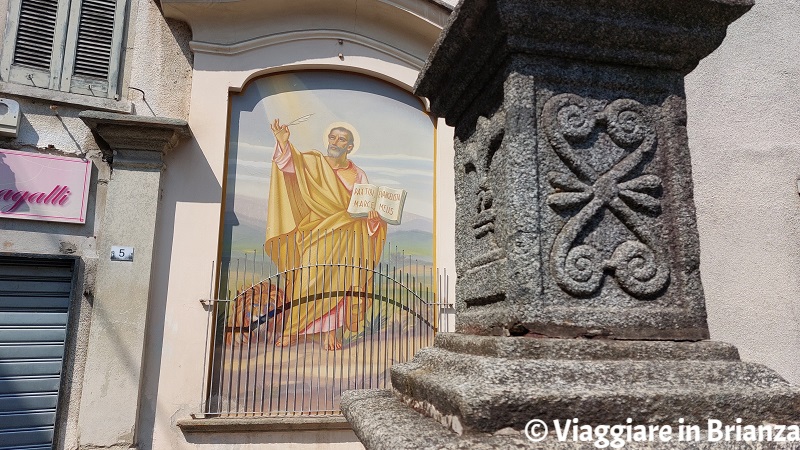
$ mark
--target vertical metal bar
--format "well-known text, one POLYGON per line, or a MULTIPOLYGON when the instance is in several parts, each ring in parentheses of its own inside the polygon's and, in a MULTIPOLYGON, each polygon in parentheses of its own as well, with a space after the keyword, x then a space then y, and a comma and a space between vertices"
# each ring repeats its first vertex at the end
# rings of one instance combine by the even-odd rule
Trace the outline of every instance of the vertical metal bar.
MULTIPOLYGON (((346 294, 350 299, 351 305, 349 309, 347 300, 344 305, 345 309, 345 314, 351 315, 353 289, 355 276, 354 271, 354 255, 349 255, 349 264, 345 263, 347 268, 349 271, 349 277, 347 277, 345 283, 347 287, 345 290, 350 292, 346 294)), ((347 369, 346 387, 349 391, 351 383, 353 368, 353 355, 352 336, 350 336, 350 341, 348 342, 347 369)), ((355 238, 355 232, 351 233, 348 233, 349 244, 346 248, 350 249, 356 247, 355 238)), ((345 324, 350 319, 346 316, 345 324)))
MULTIPOLYGON (((209 302, 209 311, 207 315, 206 340, 205 338, 206 349, 204 354, 203 367, 203 372, 208 378, 208 387, 210 387, 211 376, 209 376, 211 373, 209 364, 209 360, 214 357, 209 354, 213 349, 209 340, 211 324, 211 317, 215 304, 213 300, 213 274, 209 286, 209 294, 208 298, 209 302)), ((205 413, 208 409, 208 403, 209 399, 207 393, 209 392, 206 387, 206 379, 201 385, 201 410, 205 413)), ((212 275, 214 272, 214 265, 215 261, 212 261, 212 275)))
POLYGON ((420 327, 416 334, 415 343, 415 349, 412 358, 423 345, 427 346, 427 341, 430 324, 428 313, 429 308, 427 294, 427 281, 426 276, 428 267, 423 264, 422 269, 422 277, 418 282, 419 290, 417 299, 417 303, 420 309, 417 321, 420 325, 420 327))
MULTIPOLYGON (((289 327, 288 346, 284 336, 284 344, 281 352, 286 351, 286 368, 281 367, 281 372, 285 372, 287 384, 292 377, 291 371, 292 363, 292 347, 291 342, 293 337, 292 330, 295 326, 294 319, 294 307, 300 312, 300 293, 302 292, 301 273, 301 269, 298 269, 298 261, 295 261, 294 257, 297 253, 297 232, 293 237, 293 242, 290 244, 296 247, 292 249, 292 256, 289 267, 291 267, 292 275, 292 295, 290 299, 292 305, 291 314, 289 314, 289 327), (295 299, 295 292, 299 293, 295 299), (295 285, 299 289, 294 289, 295 285)), ((289 398, 290 394, 288 385, 287 385, 285 395, 285 404, 283 410, 283 414, 289 414, 289 398)), ((286 252, 288 259, 289 247, 289 243, 287 242, 286 252)), ((298 323, 298 330, 300 328, 298 323)))
MULTIPOLYGON (((349 340, 346 351, 346 362, 345 359, 345 350, 343 345, 342 358, 342 377, 345 384, 343 389, 340 390, 339 401, 343 391, 350 389, 350 385, 352 372, 352 365, 353 361, 352 354, 352 346, 349 340), (345 374, 346 367, 346 376, 345 374)), ((353 300, 346 297, 352 296, 353 267, 353 257, 348 253, 345 262, 345 280, 343 285, 346 291, 344 304, 345 314, 350 314, 347 305, 353 300)), ((352 233, 347 233, 348 244, 346 248, 351 249, 354 244, 352 242, 352 233)), ((343 328, 343 335, 348 332, 343 328)), ((348 318, 345 315, 345 324, 348 318)))
MULTIPOLYGON (((255 353, 252 363, 254 364, 253 391, 253 401, 252 410, 255 416, 259 409, 257 405, 258 397, 263 398, 264 386, 262 382, 261 387, 261 396, 257 396, 259 375, 259 352, 266 347, 262 343, 262 327, 264 330, 264 337, 266 337, 266 324, 262 324, 260 318, 264 310, 264 300, 265 294, 264 289, 263 278, 258 275, 254 266, 253 280, 259 280, 254 283, 254 293, 256 289, 255 285, 258 285, 258 305, 255 312, 255 324, 256 328, 255 332, 256 336, 255 353)), ((251 335, 253 332, 252 328, 254 324, 253 313, 251 310, 250 328, 251 335)), ((269 303, 269 291, 266 291, 267 301, 269 303)), ((256 259, 257 249, 254 253, 254 260, 256 259)), ((262 259, 261 270, 259 272, 263 271, 263 261, 262 259)), ((262 367, 262 372, 265 371, 265 367, 262 367)), ((266 309, 269 310, 268 303, 266 309)))
POLYGON ((251 415, 255 415, 258 387, 258 375, 259 371, 258 358, 258 351, 260 347, 260 334, 261 328, 258 320, 262 306, 263 288, 260 284, 256 282, 257 276, 257 250, 254 249, 253 270, 251 274, 251 279, 253 294, 252 307, 250 311, 250 318, 248 322, 250 348, 248 356, 248 366, 252 371, 252 381, 248 381, 248 387, 252 400, 248 402, 248 408, 251 415), (255 312, 256 322, 256 329, 253 331, 253 316, 255 312))
POLYGON ((436 292, 437 298, 437 302, 439 305, 439 319, 437 331, 448 331, 447 324, 447 315, 445 312, 444 308, 446 304, 446 295, 442 289, 443 285, 443 278, 441 270, 438 267, 436 270, 436 276, 437 288, 436 292))
MULTIPOLYGON (((380 388, 380 381, 382 376, 381 367, 382 356, 381 349, 381 336, 385 327, 382 312, 382 305, 380 297, 381 287, 380 269, 382 268, 381 263, 376 261, 373 267, 372 276, 372 285, 373 311, 377 308, 378 326, 372 330, 371 337, 374 341, 375 349, 373 376, 375 379, 374 388, 380 388)), ((372 324, 375 325, 375 320, 373 317, 372 324)))
MULTIPOLYGON (((317 236, 314 242, 316 248, 314 258, 315 258, 314 265, 314 320, 317 320, 317 316, 321 316, 325 314, 324 309, 319 307, 321 299, 319 295, 320 270, 324 271, 324 266, 320 266, 320 260, 319 255, 320 247, 320 230, 317 228, 317 236)), ((315 351, 319 351, 319 346, 314 345, 316 340, 312 338, 310 348, 312 354, 308 354, 309 347, 306 343, 306 356, 309 362, 309 375, 308 382, 309 388, 308 405, 305 411, 310 414, 314 410, 313 406, 314 394, 314 383, 315 351)), ((320 338, 323 336, 320 333, 320 338)), ((312 238, 313 240, 313 231, 312 238)))
POLYGON ((384 305, 386 320, 383 332, 384 338, 384 366, 381 374, 383 381, 382 389, 387 387, 386 382, 389 375, 389 328, 393 325, 392 320, 393 310, 390 311, 389 284, 388 263, 382 263, 379 267, 381 275, 380 281, 384 286, 381 290, 382 296, 386 297, 384 301, 384 305))
POLYGON ((361 385, 362 389, 366 387, 365 380, 367 361, 367 345, 366 324, 367 314, 366 310, 367 306, 366 289, 366 273, 364 269, 366 262, 362 260, 362 261, 359 265, 359 307, 357 311, 356 319, 359 328, 357 332, 359 336, 362 333, 361 328, 363 325, 363 334, 362 339, 363 343, 361 371, 361 376, 362 380, 361 385), (364 314, 363 319, 359 320, 359 316, 361 312, 361 303, 363 300, 364 314))
MULTIPOLYGON (((279 338, 277 327, 278 327, 278 317, 277 312, 273 318, 273 344, 271 347, 272 353, 270 375, 270 396, 268 402, 268 413, 273 413, 273 409, 272 405, 273 401, 275 386, 274 379, 276 370, 275 361, 275 354, 277 351, 277 342, 279 338)), ((279 299, 281 307, 285 306, 286 298, 285 284, 282 293, 282 298, 277 295, 275 301, 276 309, 279 304, 279 299)), ((276 289, 281 289, 280 276, 277 272, 279 269, 276 263, 276 275, 275 279, 276 283, 276 289)), ((270 241, 270 254, 275 256, 274 241, 270 241)), ((280 384, 278 384, 277 394, 280 395, 280 384)), ((285 316, 285 310, 281 314, 282 320, 285 316)), ((283 331, 283 323, 281 323, 281 334, 283 331)), ((276 259, 281 260, 280 256, 276 259)), ((280 292, 276 290, 276 294, 280 292)))
MULTIPOLYGON (((370 287, 367 293, 371 305, 370 312, 370 329, 369 333, 370 343, 370 359, 369 363, 370 367, 369 388, 373 388, 373 380, 377 375, 377 367, 373 365, 379 359, 379 347, 375 354, 375 344, 380 345, 379 340, 379 332, 376 341, 375 326, 375 313, 376 305, 378 308, 378 318, 380 322, 380 303, 376 303, 375 290, 375 270, 378 251, 377 247, 381 244, 376 240, 371 253, 370 263, 368 264, 369 270, 368 274, 370 287)), ((377 387, 377 379, 375 379, 374 387, 377 387)))
MULTIPOLYGON (((227 300, 230 298, 230 278, 231 262, 229 258, 227 265, 225 284, 225 302, 223 302, 224 308, 222 315, 222 336, 220 341, 215 340, 215 342, 221 342, 221 349, 218 385, 218 396, 217 394, 218 403, 216 411, 222 414, 223 406, 225 375, 225 367, 227 348, 227 344, 225 340, 228 330, 228 318, 229 304, 227 300)), ((219 308, 219 302, 216 307, 219 308)))
POLYGON ((423 314, 422 281, 419 275, 419 262, 418 258, 415 262, 415 279, 411 293, 414 306, 413 314, 414 320, 414 327, 412 330, 412 346, 410 354, 410 359, 413 359, 413 357, 419 347, 419 339, 423 332, 421 326, 424 325, 423 320, 423 314))
POLYGON ((258 277, 260 290, 259 305, 257 313, 257 340, 255 360, 256 376, 255 375, 254 385, 258 386, 258 361, 262 358, 261 385, 260 403, 256 405, 257 400, 254 392, 253 410, 263 415, 263 410, 266 387, 264 383, 267 368, 266 363, 266 359, 268 328, 268 315, 270 308, 271 289, 266 291, 266 307, 264 301, 265 294, 264 289, 266 280, 264 276, 264 266, 265 262, 264 247, 262 244, 261 249, 261 260, 259 273, 258 277), (262 324, 261 317, 264 313, 267 314, 262 324), (263 356, 258 353, 263 351, 263 356), (263 327, 263 338, 261 331, 263 327))
MULTIPOLYGON (((325 397, 326 409, 330 410, 334 410, 334 397, 336 389, 336 349, 328 351, 325 355, 325 368, 328 375, 327 387, 329 391, 325 397), (330 403, 328 403, 328 395, 330 395, 330 403)), ((324 309, 331 309, 330 303, 335 295, 336 285, 336 280, 339 275, 339 267, 334 265, 334 261, 338 262, 337 258, 334 254, 334 249, 337 248, 336 231, 332 229, 329 236, 331 240, 330 244, 331 258, 331 272, 329 281, 330 285, 328 289, 328 304, 324 309)))
MULTIPOLYGON (((286 314, 289 312, 285 309, 281 316, 280 331, 278 334, 278 324, 276 319, 274 326, 275 332, 274 338, 275 342, 273 346, 272 367, 270 378, 270 384, 272 393, 271 394, 268 408, 271 415, 280 410, 281 391, 283 384, 282 374, 283 354, 283 345, 277 346, 278 340, 283 338, 283 334, 285 330, 286 314), (276 354, 277 352, 278 364, 275 364, 276 354), (276 384, 275 379, 276 373, 278 379, 276 384), (273 408, 273 397, 275 400, 275 404, 273 408)), ((279 286, 284 285, 281 301, 285 308, 287 304, 287 291, 286 286, 288 286, 285 273, 280 273, 276 278, 276 282, 279 286), (283 277, 283 283, 281 283, 281 277, 283 277)))
POLYGON ((405 357, 404 362, 409 360, 409 349, 411 328, 412 318, 410 313, 411 311, 411 307, 409 304, 410 299, 409 299, 411 286, 410 281, 410 277, 408 272, 406 272, 405 284, 406 288, 404 290, 405 295, 406 299, 405 303, 406 307, 406 315, 405 342, 405 357))
POLYGON ((439 268, 435 268, 435 275, 436 288, 433 294, 435 302, 439 305, 436 311, 437 312, 436 323, 436 332, 447 331, 447 329, 441 327, 446 326, 446 322, 447 318, 442 307, 445 303, 446 296, 443 295, 441 287, 441 273, 439 268))
POLYGON ((410 260, 410 264, 412 264, 414 268, 413 274, 411 277, 411 283, 409 286, 411 299, 410 300, 413 306, 414 307, 410 309, 413 326, 410 328, 409 353, 408 361, 412 358, 416 350, 417 339, 420 332, 418 325, 420 321, 421 314, 421 310, 419 306, 419 295, 420 285, 418 277, 418 260, 410 260))
MULTIPOLYGON (((320 240, 319 229, 317 229, 317 236, 314 241, 316 250, 315 251, 313 266, 314 270, 313 278, 314 282, 314 320, 317 320, 318 311, 324 315, 324 309, 317 308, 317 304, 320 300, 318 297, 319 292, 320 270, 324 271, 324 267, 320 266, 319 253, 320 240)), ((314 388, 314 360, 315 356, 314 352, 320 348, 314 345, 315 339, 311 339, 311 355, 308 354, 309 348, 308 343, 305 344, 306 359, 308 360, 310 365, 308 382, 309 388, 308 406, 304 408, 305 412, 310 414, 313 410, 314 388)), ((304 364, 304 383, 305 381, 305 370, 306 364, 304 364)), ((313 232, 310 238, 314 239, 313 232)), ((323 336, 320 332, 320 338, 323 336)), ((305 386, 304 391, 305 394, 305 386)))
MULTIPOLYGON (((238 292, 234 298, 233 305, 233 323, 231 327, 230 354, 231 352, 230 371, 229 380, 228 403, 228 413, 230 415, 233 398, 233 382, 235 350, 236 330, 236 300, 238 297, 238 292)), ((236 276, 234 284, 234 292, 238 291, 239 266, 239 260, 237 257, 236 264, 236 276)), ((231 309, 230 303, 228 309, 231 309)))
POLYGON ((400 283, 398 287, 399 291, 400 303, 402 305, 401 316, 405 315, 404 327, 401 328, 400 333, 400 338, 398 342, 398 351, 399 349, 398 361, 404 362, 403 355, 406 344, 406 340, 405 337, 407 333, 408 323, 408 312, 407 283, 404 281, 407 274, 407 270, 405 264, 405 256, 403 251, 400 251, 400 258, 401 267, 400 276, 400 283))
MULTIPOLYGON (((259 346, 263 350, 262 358, 261 397, 258 409, 262 415, 266 412, 264 409, 267 390, 266 378, 268 367, 267 362, 267 358, 269 347, 269 341, 268 343, 270 321, 269 318, 270 307, 277 308, 277 298, 275 301, 275 306, 272 305, 272 278, 263 278, 263 267, 264 261, 262 258, 262 282, 261 280, 262 296, 263 297, 264 282, 267 286, 267 302, 266 313, 261 308, 258 313, 267 315, 262 325, 260 322, 259 327, 264 327, 264 334, 263 341, 259 346)), ((273 315, 273 324, 275 321, 275 315, 273 315)))
MULTIPOLYGON (((329 392, 326 392, 326 410, 330 411, 334 409, 334 396, 336 381, 336 349, 326 352, 326 385, 329 392), (328 402, 330 395, 330 403, 328 402)), ((331 303, 335 297, 334 291, 335 287, 334 276, 338 277, 339 267, 335 267, 333 263, 335 259, 333 248, 337 245, 336 234, 334 229, 327 235, 331 242, 325 247, 332 252, 326 256, 326 261, 330 261, 330 265, 329 286, 327 299, 328 303, 326 307, 327 311, 331 309, 331 303)), ((337 316, 334 323, 338 323, 338 314, 337 316)), ((334 333, 339 332, 335 328, 334 333)))
MULTIPOLYGON (((425 339, 420 341, 419 349, 423 346, 428 347, 430 346, 431 334, 435 333, 434 324, 436 317, 431 317, 431 311, 436 307, 431 305, 431 301, 430 292, 427 280, 428 267, 426 265, 425 270, 425 321, 428 323, 425 327, 425 339)), ((422 287, 421 283, 419 287, 422 287)))
POLYGON ((254 363, 255 367, 253 405, 254 415, 263 414, 263 406, 266 387, 264 383, 264 377, 266 373, 266 362, 263 358, 266 354, 266 343, 268 332, 268 316, 270 308, 270 295, 271 291, 267 288, 266 293, 265 290, 268 282, 263 275, 264 264, 263 249, 262 245, 262 255, 258 275, 254 277, 258 279, 259 293, 259 301, 255 320, 253 320, 251 314, 251 333, 252 331, 252 326, 256 325, 256 347, 254 363), (261 376, 259 379, 259 361, 262 361, 261 368, 261 376), (256 395, 259 391, 259 382, 260 380, 260 395, 256 395), (267 314, 262 322, 261 316, 267 314))
POLYGON ((436 302, 434 285, 435 281, 433 273, 434 271, 432 265, 429 269, 429 281, 426 285, 426 297, 429 303, 428 314, 429 327, 430 331, 428 337, 428 344, 425 346, 430 346, 433 344, 432 339, 435 335, 437 331, 437 325, 438 321, 437 312, 437 306, 434 306, 436 302))
POLYGON ((364 297, 365 307, 363 323, 364 333, 363 337, 364 341, 364 355, 365 363, 362 378, 362 388, 367 388, 366 378, 369 378, 369 387, 372 388, 373 356, 372 327, 374 323, 374 302, 371 297, 373 289, 369 285, 372 278, 370 270, 372 265, 371 261, 375 259, 372 253, 372 239, 370 235, 367 240, 367 260, 363 269, 364 278, 363 282, 364 288, 364 297), (369 356, 367 359, 367 343, 369 343, 369 356), (367 377, 367 368, 369 368, 369 374, 367 377), (368 332, 367 322, 369 325, 369 337, 368 332), (369 309, 369 317, 366 310, 369 309), (368 323, 368 316, 370 319, 368 323))
POLYGON ((418 333, 416 351, 415 349, 414 355, 423 346, 427 347, 432 323, 430 322, 429 311, 431 307, 429 304, 427 280, 427 266, 423 265, 423 279, 419 282, 420 290, 420 295, 418 302, 420 305, 420 313, 419 320, 421 328, 418 333), (424 288, 424 298, 422 293, 424 288))
POLYGON ((355 258, 356 249, 359 244, 355 230, 353 233, 354 243, 353 268, 351 274, 351 304, 348 312, 350 325, 350 344, 349 348, 355 352, 355 360, 351 359, 349 367, 353 368, 353 377, 351 378, 353 385, 350 389, 358 389, 360 361, 359 354, 359 344, 358 340, 359 334, 358 327, 355 334, 355 341, 353 341, 353 334, 352 329, 353 325, 352 302, 355 302, 356 308, 356 328, 358 325, 358 312, 360 309, 360 282, 360 274, 361 258, 355 258))
MULTIPOLYGON (((246 326, 247 340, 246 379, 245 377, 244 394, 244 409, 246 412, 248 408, 250 389, 250 373, 251 351, 251 336, 250 323, 246 323, 247 312, 243 311, 242 318, 242 328, 246 326)), ((245 306, 249 308, 248 312, 252 315, 254 297, 255 291, 252 286, 243 292, 251 291, 249 305, 245 304, 245 306)), ((247 252, 245 252, 245 268, 244 277, 247 278, 247 252)), ((248 295, 244 295, 242 300, 246 301, 248 295)), ((255 252, 254 255, 253 267, 255 264, 255 252)), ((247 281, 245 281, 244 286, 247 286, 247 281)), ((245 330, 243 330, 243 338, 244 334, 245 330)))
MULTIPOLYGON (((295 352, 294 371, 294 387, 292 403, 292 411, 297 411, 297 393, 299 373, 298 369, 300 356, 299 354, 301 327, 304 324, 300 323, 298 314, 298 324, 296 334, 296 340, 293 344, 295 352)), ((303 260, 304 255, 299 252, 301 249, 295 239, 295 245, 298 246, 296 255, 299 255, 299 262, 294 267, 298 268, 299 272, 299 282, 301 295, 304 290, 303 286, 304 272, 305 271, 303 260)), ((305 236, 304 232, 300 232, 300 243, 305 245, 305 236)), ((305 299, 300 298, 306 302, 306 308, 308 308, 308 290, 305 289, 305 299)), ((302 308, 302 304, 298 304, 297 307, 302 308)), ((307 315, 305 320, 308 320, 307 315)))
MULTIPOLYGON (((286 318, 285 314, 289 314, 289 326, 291 329, 291 305, 293 294, 293 279, 289 280, 288 277, 293 277, 293 271, 289 270, 290 265, 284 268, 283 276, 284 278, 284 305, 288 306, 284 311, 283 321, 280 337, 281 341, 278 366, 272 370, 277 370, 278 376, 276 405, 274 410, 271 409, 271 413, 280 411, 281 407, 281 398, 282 390, 284 385, 283 380, 283 356, 285 347, 283 342, 286 331, 286 318), (289 296, 287 305, 287 290, 289 296)), ((279 255, 279 260, 282 259, 288 262, 288 255, 279 255)), ((288 254, 289 237, 287 234, 285 247, 288 254)), ((278 239, 278 253, 281 253, 280 236, 278 239)))
MULTIPOLYGON (((364 236, 359 236, 355 230, 353 233, 354 246, 353 244, 354 252, 352 257, 351 288, 351 299, 355 300, 356 308, 356 328, 358 325, 358 312, 361 306, 360 290, 361 282, 360 278, 361 274, 360 268, 362 263, 360 255, 363 250, 361 239, 364 236), (355 257, 357 253, 360 257, 355 257)), ((359 375, 363 355, 360 355, 359 346, 359 330, 354 331, 350 331, 350 347, 355 354, 355 359, 350 361, 350 366, 354 375, 350 379, 352 383, 351 389, 358 389, 359 375)), ((352 321, 353 317, 352 304, 349 312, 350 324, 351 329, 353 325, 352 321)))
MULTIPOLYGON (((445 305, 445 308, 449 308, 449 301, 449 296, 447 291, 448 287, 446 284, 446 268, 443 268, 439 280, 439 301, 445 305)), ((450 327, 449 324, 449 309, 448 309, 444 317, 445 323, 442 325, 445 327, 444 330, 449 332, 450 327)))
POLYGON ((444 291, 447 298, 447 331, 454 327, 450 323, 451 320, 455 319, 451 310, 455 308, 453 304, 450 299, 450 277, 447 273, 447 269, 445 266, 444 273, 444 291))
MULTIPOLYGON (((321 302, 322 306, 321 310, 328 311, 324 302, 325 300, 325 283, 328 273, 328 268, 324 265, 327 261, 327 229, 321 238, 318 230, 318 245, 323 245, 323 252, 322 261, 317 261, 318 263, 322 263, 322 275, 317 277, 320 279, 321 296, 317 301, 321 302)), ((316 408, 318 414, 321 408, 321 398, 323 395, 321 369, 322 369, 323 341, 323 337, 320 335, 320 344, 317 350, 318 354, 317 375, 317 392, 316 399, 317 403, 316 408)))
MULTIPOLYGON (((339 303, 339 296, 345 296, 346 271, 347 255, 341 256, 342 249, 348 249, 347 238, 343 230, 339 230, 339 239, 340 245, 337 246, 340 251, 340 255, 336 256, 337 264, 337 278, 336 287, 337 293, 334 300, 337 310, 337 329, 343 325, 339 323, 339 315, 338 311, 339 303)), ((335 374, 336 370, 334 366, 334 383, 338 385, 338 394, 335 389, 332 397, 332 409, 336 409, 337 398, 340 397, 342 390, 342 384, 344 377, 344 350, 343 347, 339 353, 339 365, 338 378, 335 374)), ((344 337, 343 329, 342 331, 342 337, 344 337)), ((333 365, 336 365, 335 360, 333 365)))
MULTIPOLYGON (((398 298, 397 293, 397 265, 395 260, 393 258, 392 277, 392 299, 395 304, 395 313, 398 317, 392 330, 392 352, 391 356, 392 364, 397 360, 396 343, 398 348, 400 344, 398 339, 399 335, 399 331, 402 326, 402 308, 397 306, 401 306, 401 299, 398 298), (398 337, 395 336, 396 333, 398 337)), ((396 258, 397 250, 395 246, 394 258, 396 258)))
POLYGON ((412 282, 410 294, 412 303, 414 307, 412 310, 413 321, 414 325, 411 330, 411 345, 409 359, 412 359, 418 347, 418 341, 421 331, 420 327, 422 315, 421 296, 421 283, 419 275, 419 259, 415 259, 409 263, 413 264, 414 269, 412 277, 412 282))
POLYGON ((412 260, 409 256, 409 264, 414 267, 413 274, 410 274, 410 283, 408 286, 411 305, 409 309, 410 319, 412 321, 412 325, 409 329, 409 345, 407 361, 413 358, 416 346, 416 340, 419 333, 418 324, 419 323, 420 311, 418 304, 419 287, 418 282, 418 273, 416 264, 416 260, 412 260))
POLYGON ((219 334, 221 334, 224 343, 224 324, 222 328, 222 333, 217 333, 218 326, 218 311, 219 303, 217 299, 211 299, 209 314, 209 328, 214 327, 210 332, 209 338, 213 339, 209 346, 211 352, 210 359, 209 375, 208 380, 209 382, 208 397, 204 406, 206 413, 218 412, 218 408, 213 405, 214 399, 219 399, 222 390, 216 375, 215 371, 222 371, 222 364, 218 366, 219 362, 219 355, 220 349, 216 346, 219 339, 219 334), (212 321, 212 315, 215 320, 212 321))
POLYGON ((427 327, 426 336, 426 342, 425 347, 430 346, 430 340, 432 335, 435 334, 435 311, 436 305, 434 307, 435 299, 431 298, 436 294, 433 294, 433 288, 432 267, 430 272, 427 270, 430 269, 426 266, 425 284, 426 312, 427 327))
POLYGON ((453 327, 452 320, 453 320, 453 316, 452 312, 453 306, 450 296, 450 290, 449 276, 445 268, 443 271, 444 275, 444 289, 448 311, 448 322, 447 327, 448 325, 447 331, 451 331, 453 327))
MULTIPOLYGON (((222 312, 222 338, 220 341, 221 347, 220 364, 218 384, 219 388, 218 403, 216 411, 222 414, 224 406, 226 365, 228 349, 228 346, 226 342, 226 336, 228 332, 228 314, 229 304, 227 300, 223 304, 225 309, 222 312)), ((230 297, 230 293, 228 290, 226 297, 230 297)))
MULTIPOLYGON (((316 313, 313 317, 309 316, 309 311, 313 297, 311 288, 312 280, 312 270, 316 270, 311 260, 312 255, 310 253, 301 259, 301 264, 308 267, 303 269, 308 271, 307 274, 306 302, 305 308, 307 327, 316 320, 316 313)), ((306 371, 306 361, 308 358, 308 335, 305 333, 303 341, 302 382, 295 385, 300 387, 301 391, 300 396, 300 408, 301 414, 305 409, 306 371)), ((300 351, 300 342, 298 338, 297 346, 298 355, 300 351)), ((313 229, 310 233, 309 239, 313 241, 313 229)), ((303 239, 303 247, 308 248, 303 239)), ((314 286, 314 294, 315 290, 316 286, 314 286)), ((297 407, 294 409, 297 411, 297 407)))
POLYGON ((241 304, 242 306, 241 316, 237 315, 236 320, 239 320, 239 339, 237 340, 238 352, 238 368, 237 379, 236 402, 236 412, 238 416, 241 412, 242 406, 241 400, 242 388, 242 380, 244 348, 241 341, 244 335, 244 318, 245 306, 244 298, 246 279, 247 256, 245 252, 244 268, 241 273, 237 275, 237 280, 240 274, 242 278, 240 285, 242 289, 237 297, 237 303, 241 304))
POLYGON ((414 326, 410 329, 410 341, 409 360, 413 358, 417 348, 417 341, 421 331, 419 327, 421 316, 420 293, 421 289, 421 285, 419 277, 419 260, 417 259, 411 260, 410 256, 410 264, 412 264, 414 268, 412 278, 412 283, 409 287, 413 308, 410 309, 412 316, 414 326))
POLYGON ((405 316, 406 317, 405 324, 403 331, 403 336, 401 339, 402 344, 401 359, 404 362, 408 360, 407 356, 409 340, 409 328, 411 324, 411 318, 409 314, 410 310, 409 299, 409 273, 410 265, 406 268, 406 257, 403 249, 401 252, 401 258, 403 270, 401 277, 401 284, 402 288, 401 295, 404 299, 403 303, 405 316), (403 357, 403 353, 405 353, 405 357, 403 357))
POLYGON ((425 346, 427 347, 432 344, 431 339, 432 334, 435 334, 435 308, 437 307, 431 305, 432 302, 430 292, 431 288, 431 284, 433 281, 432 267, 430 274, 431 276, 429 284, 427 273, 428 275, 427 266, 425 271, 426 275, 425 294, 426 304, 426 319, 428 323, 426 330, 426 337, 425 346), (431 315, 433 310, 433 316, 431 315))

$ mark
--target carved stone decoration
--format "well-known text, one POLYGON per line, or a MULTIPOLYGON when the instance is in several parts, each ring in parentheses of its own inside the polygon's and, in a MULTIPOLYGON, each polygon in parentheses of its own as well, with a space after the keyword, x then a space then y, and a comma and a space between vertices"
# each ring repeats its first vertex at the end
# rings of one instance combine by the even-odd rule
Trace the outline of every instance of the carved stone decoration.
POLYGON ((669 281, 669 268, 656 239, 642 223, 646 216, 660 214, 661 208, 657 193, 661 187, 661 180, 657 175, 637 173, 637 169, 651 158, 657 146, 656 130, 643 105, 633 100, 625 99, 616 100, 604 107, 573 94, 560 94, 547 101, 542 114, 542 128, 551 146, 571 172, 567 173, 553 171, 548 173, 548 181, 555 191, 547 196, 547 201, 551 208, 576 210, 555 238, 550 254, 550 271, 560 288, 569 294, 578 297, 590 296, 599 290, 607 273, 612 273, 623 290, 637 299, 647 299, 662 291, 669 281), (608 258, 603 258, 599 249, 589 243, 579 244, 580 235, 596 217, 607 210, 614 214, 632 233, 637 239, 624 241, 616 247, 608 258), (612 144, 628 153, 606 171, 600 172, 580 156, 572 146, 586 143, 598 127, 603 127, 612 144))
POLYGON ((503 139, 505 135, 504 115, 498 114, 491 117, 482 117, 477 124, 478 133, 457 144, 459 151, 455 161, 456 189, 456 220, 468 231, 457 235, 456 246, 462 250, 456 253, 456 267, 459 279, 477 281, 471 284, 456 286, 457 291, 465 286, 480 286, 479 290, 461 291, 459 302, 464 308, 500 302, 504 299, 504 285, 498 282, 506 260, 506 249, 500 245, 503 231, 501 214, 503 202, 503 195, 499 178, 500 168, 504 163, 503 139))
POLYGON ((494 207, 495 201, 495 195, 493 185, 493 164, 503 136, 503 129, 492 132, 488 146, 481 146, 480 150, 474 152, 469 159, 463 166, 466 177, 474 179, 464 185, 473 187, 475 209, 471 224, 474 231, 474 239, 479 243, 483 240, 487 241, 486 245, 482 247, 483 252, 479 254, 468 263, 469 267, 479 267, 502 257, 502 253, 499 249, 495 239, 497 211, 494 207))

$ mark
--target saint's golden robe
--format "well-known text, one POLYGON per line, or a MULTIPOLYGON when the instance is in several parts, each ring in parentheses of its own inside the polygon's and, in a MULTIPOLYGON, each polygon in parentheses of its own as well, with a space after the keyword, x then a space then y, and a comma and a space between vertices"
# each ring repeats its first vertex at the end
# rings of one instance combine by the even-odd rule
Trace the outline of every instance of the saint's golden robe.
POLYGON ((289 337, 335 330, 344 325, 353 332, 358 329, 357 317, 360 303, 362 316, 370 301, 372 277, 368 270, 353 269, 353 266, 372 268, 379 261, 386 235, 386 224, 382 222, 370 235, 367 218, 352 218, 347 211, 351 195, 352 184, 363 172, 351 162, 347 168, 334 170, 321 153, 315 151, 300 153, 289 143, 293 173, 283 171, 273 160, 269 198, 265 250, 281 272, 286 273, 286 295, 291 297, 292 306, 284 315, 283 335, 289 337), (349 189, 342 179, 348 181, 349 189))

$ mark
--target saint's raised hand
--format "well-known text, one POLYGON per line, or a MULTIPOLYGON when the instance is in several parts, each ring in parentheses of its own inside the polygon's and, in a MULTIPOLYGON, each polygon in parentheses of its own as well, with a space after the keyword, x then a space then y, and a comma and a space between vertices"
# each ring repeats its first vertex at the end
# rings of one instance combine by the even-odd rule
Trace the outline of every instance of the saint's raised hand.
POLYGON ((279 119, 275 119, 271 125, 272 131, 277 141, 280 145, 282 149, 285 149, 288 143, 290 135, 290 131, 287 125, 281 125, 279 119))

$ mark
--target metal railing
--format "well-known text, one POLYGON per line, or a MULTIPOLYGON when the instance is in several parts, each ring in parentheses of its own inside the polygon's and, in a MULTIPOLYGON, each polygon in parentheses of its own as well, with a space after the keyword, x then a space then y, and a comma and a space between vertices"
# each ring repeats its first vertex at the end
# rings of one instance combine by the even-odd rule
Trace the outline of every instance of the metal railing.
MULTIPOLYGON (((203 301, 208 310, 208 348, 205 363, 208 381, 203 394, 203 416, 222 417, 340 414, 339 399, 343 390, 390 387, 389 367, 393 364, 410 360, 419 348, 430 346, 437 331, 452 329, 453 307, 447 298, 449 280, 446 272, 433 269, 430 264, 408 256, 387 242, 379 249, 369 249, 366 258, 338 255, 299 259, 304 263, 279 269, 265 251, 248 253, 241 259, 223 261, 217 298, 203 301)), ((287 238, 289 251, 297 250, 295 243, 304 242, 301 236, 287 238)), ((331 233, 320 241, 346 237, 331 233)))

